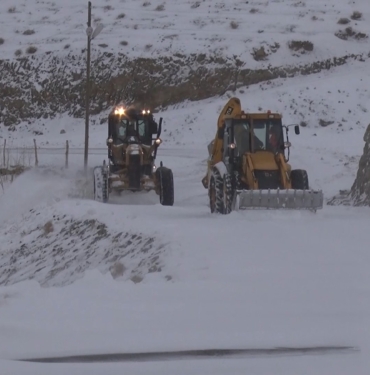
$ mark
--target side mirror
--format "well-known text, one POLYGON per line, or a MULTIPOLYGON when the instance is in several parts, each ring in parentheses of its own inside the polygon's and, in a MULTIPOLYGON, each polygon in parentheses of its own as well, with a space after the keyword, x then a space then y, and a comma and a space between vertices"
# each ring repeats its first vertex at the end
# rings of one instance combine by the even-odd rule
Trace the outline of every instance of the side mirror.
POLYGON ((295 125, 294 130, 295 130, 295 134, 298 135, 300 134, 300 129, 299 125, 295 125))

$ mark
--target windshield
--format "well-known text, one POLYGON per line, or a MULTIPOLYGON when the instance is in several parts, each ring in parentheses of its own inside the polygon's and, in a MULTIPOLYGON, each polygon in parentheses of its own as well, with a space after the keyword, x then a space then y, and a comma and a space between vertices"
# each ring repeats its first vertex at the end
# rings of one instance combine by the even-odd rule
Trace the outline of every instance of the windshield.
POLYGON ((135 136, 140 138, 144 138, 146 135, 146 124, 144 119, 132 120, 131 120, 123 118, 118 121, 116 125, 117 127, 117 136, 123 141, 126 137, 130 137, 135 136))
POLYGON ((253 119, 253 128, 255 137, 254 140, 254 150, 262 149, 275 152, 280 151, 283 140, 283 135, 282 130, 281 119, 253 119))
POLYGON ((247 152, 250 152, 251 148, 252 147, 254 151, 259 150, 265 150, 275 152, 282 150, 281 146, 283 142, 283 137, 281 119, 253 119, 253 133, 252 146, 251 145, 251 133, 250 131, 251 127, 248 120, 233 120, 234 140, 236 147, 236 151, 237 155, 242 155, 247 152))

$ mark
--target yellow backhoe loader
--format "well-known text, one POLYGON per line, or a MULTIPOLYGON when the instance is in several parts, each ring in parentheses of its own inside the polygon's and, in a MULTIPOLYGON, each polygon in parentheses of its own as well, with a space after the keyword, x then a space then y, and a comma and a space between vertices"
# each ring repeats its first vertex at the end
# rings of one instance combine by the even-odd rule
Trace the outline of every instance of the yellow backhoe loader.
POLYGON ((288 164, 291 146, 288 135, 289 127, 294 126, 296 135, 300 133, 299 125, 282 126, 282 114, 268 112, 263 113, 246 113, 242 110, 240 100, 234 96, 225 105, 218 119, 216 137, 208 146, 209 157, 208 161, 207 174, 202 180, 203 185, 208 191, 211 213, 229 214, 233 210, 253 208, 276 209, 306 209, 314 211, 323 207, 323 194, 321 190, 310 190, 307 172, 301 169, 294 169, 288 164), (288 157, 284 155, 287 149, 288 157))

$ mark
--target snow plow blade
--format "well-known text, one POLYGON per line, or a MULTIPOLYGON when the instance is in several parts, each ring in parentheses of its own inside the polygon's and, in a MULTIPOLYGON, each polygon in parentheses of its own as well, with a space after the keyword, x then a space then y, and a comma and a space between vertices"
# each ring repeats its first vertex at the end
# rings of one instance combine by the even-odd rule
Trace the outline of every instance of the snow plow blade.
POLYGON ((320 190, 299 190, 290 189, 286 190, 238 190, 236 195, 235 210, 242 209, 281 209, 302 210, 304 209, 314 211, 323 208, 323 192, 320 190))

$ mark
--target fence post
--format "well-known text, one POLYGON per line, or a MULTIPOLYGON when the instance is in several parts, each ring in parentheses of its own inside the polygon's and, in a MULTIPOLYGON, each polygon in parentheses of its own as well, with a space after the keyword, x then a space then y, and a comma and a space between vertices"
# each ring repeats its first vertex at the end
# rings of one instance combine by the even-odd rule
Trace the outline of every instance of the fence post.
POLYGON ((6 139, 4 139, 3 154, 3 165, 5 169, 6 166, 6 139))
POLYGON ((68 168, 68 164, 69 148, 69 142, 70 141, 66 140, 66 149, 65 158, 66 156, 65 161, 65 168, 68 168))
POLYGON ((34 141, 34 145, 35 157, 35 166, 38 166, 38 159, 37 150, 36 139, 32 140, 34 141))

